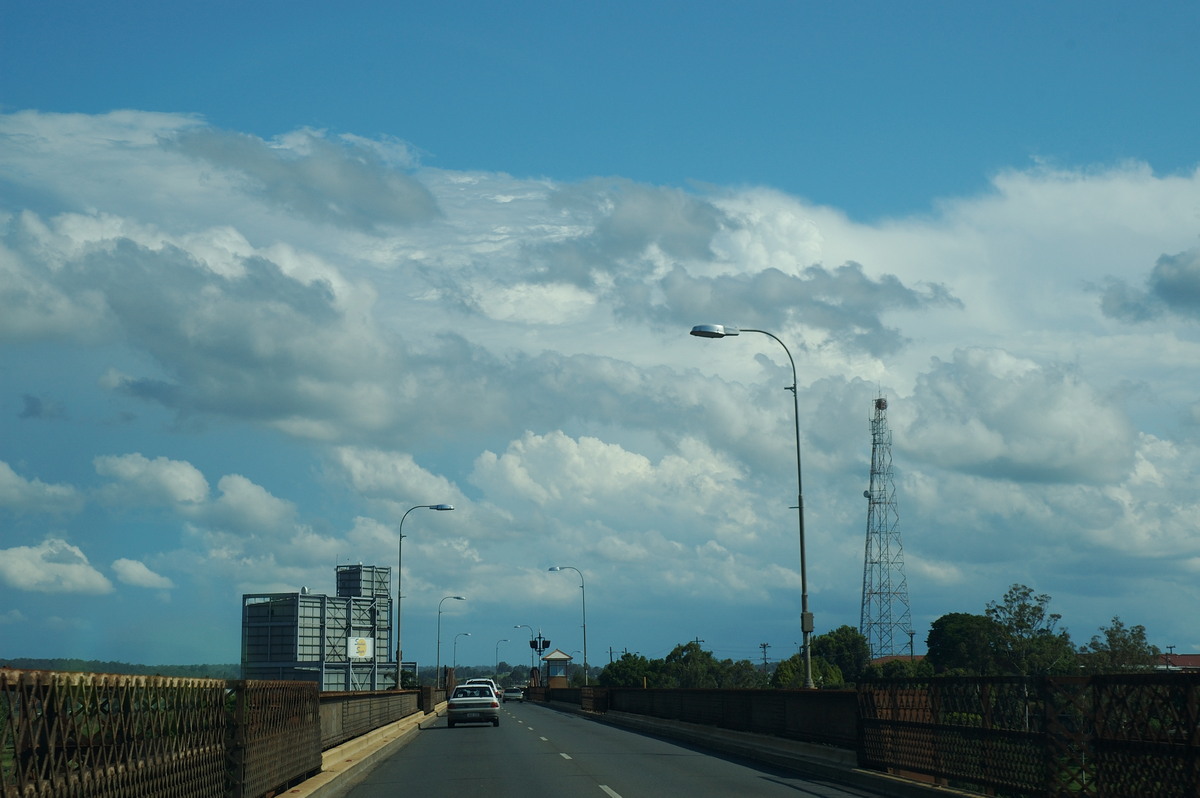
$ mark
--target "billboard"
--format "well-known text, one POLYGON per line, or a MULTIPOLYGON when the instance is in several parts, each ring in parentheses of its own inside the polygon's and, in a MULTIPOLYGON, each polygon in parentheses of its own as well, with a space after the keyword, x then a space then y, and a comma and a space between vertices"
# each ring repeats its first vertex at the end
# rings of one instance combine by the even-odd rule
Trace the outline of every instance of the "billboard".
POLYGON ((370 637, 349 637, 347 640, 347 658, 352 659, 374 659, 374 638, 370 637))

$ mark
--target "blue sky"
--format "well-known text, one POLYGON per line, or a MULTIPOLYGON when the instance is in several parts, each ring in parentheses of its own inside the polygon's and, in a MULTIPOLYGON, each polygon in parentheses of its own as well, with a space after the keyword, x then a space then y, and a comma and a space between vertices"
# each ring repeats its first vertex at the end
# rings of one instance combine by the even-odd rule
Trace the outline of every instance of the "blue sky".
POLYGON ((799 370, 811 599, 818 633, 859 621, 872 399, 889 397, 901 532, 918 650, 930 623, 947 612, 979 612, 1018 581, 1046 594, 1080 645, 1117 615, 1161 646, 1200 652, 1197 626, 1200 314, 1200 98, 1195 4, 859 4, 838 8, 809 3, 404 4, 16 3, 5 6, 0 38, 0 654, 160 662, 237 661, 241 593, 332 588, 335 563, 394 564, 396 524, 411 505, 453 502, 455 513, 411 513, 405 525, 405 655, 432 662, 438 598, 464 593, 444 631, 470 631, 459 660, 488 662, 530 623, 568 651, 579 648, 578 587, 550 565, 576 565, 586 574, 590 659, 627 649, 656 657, 695 637, 724 658, 786 657, 799 639, 792 424, 786 360, 769 339, 696 340, 686 331, 708 321, 769 329, 789 344, 799 370))

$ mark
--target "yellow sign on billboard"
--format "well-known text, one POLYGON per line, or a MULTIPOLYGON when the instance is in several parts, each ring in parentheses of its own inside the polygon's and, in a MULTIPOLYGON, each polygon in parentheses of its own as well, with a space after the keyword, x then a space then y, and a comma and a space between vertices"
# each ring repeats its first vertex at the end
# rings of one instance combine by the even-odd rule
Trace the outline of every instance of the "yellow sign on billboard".
POLYGON ((347 657, 351 659, 372 659, 374 656, 374 639, 369 637, 351 637, 347 639, 347 657))

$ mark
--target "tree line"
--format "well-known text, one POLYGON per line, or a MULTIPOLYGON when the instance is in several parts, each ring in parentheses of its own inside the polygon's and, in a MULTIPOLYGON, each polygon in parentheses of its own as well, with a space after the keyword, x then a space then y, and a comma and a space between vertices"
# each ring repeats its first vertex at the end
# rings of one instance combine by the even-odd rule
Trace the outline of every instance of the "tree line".
POLYGON ((113 661, 88 660, 67 658, 13 658, 0 661, 0 666, 18 670, 46 670, 79 673, 101 673, 192 678, 241 679, 240 664, 151 665, 144 665, 113 661))
MULTIPOLYGON (((1021 584, 1013 584, 1000 601, 989 602, 982 614, 951 613, 934 620, 926 639, 927 653, 924 657, 897 657, 872 664, 868 639, 849 624, 811 639, 812 682, 819 688, 840 688, 871 678, 947 676, 1034 676, 1142 672, 1152 670, 1160 662, 1161 650, 1147 642, 1145 626, 1128 626, 1117 616, 1085 645, 1076 647, 1065 628, 1060 627, 1061 615, 1049 610, 1050 597, 1021 584)), ((805 666, 802 652, 766 668, 747 660, 721 660, 694 641, 679 645, 663 659, 650 659, 628 652, 602 670, 597 681, 604 687, 790 689, 804 686, 805 666)))

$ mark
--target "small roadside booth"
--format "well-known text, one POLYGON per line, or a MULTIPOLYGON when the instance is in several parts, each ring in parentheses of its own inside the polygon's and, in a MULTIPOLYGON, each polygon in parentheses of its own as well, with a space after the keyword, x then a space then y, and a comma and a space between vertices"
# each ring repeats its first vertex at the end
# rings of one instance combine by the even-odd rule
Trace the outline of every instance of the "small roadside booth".
POLYGON ((542 657, 547 675, 547 688, 569 688, 568 667, 572 660, 572 656, 559 649, 555 649, 542 657))

